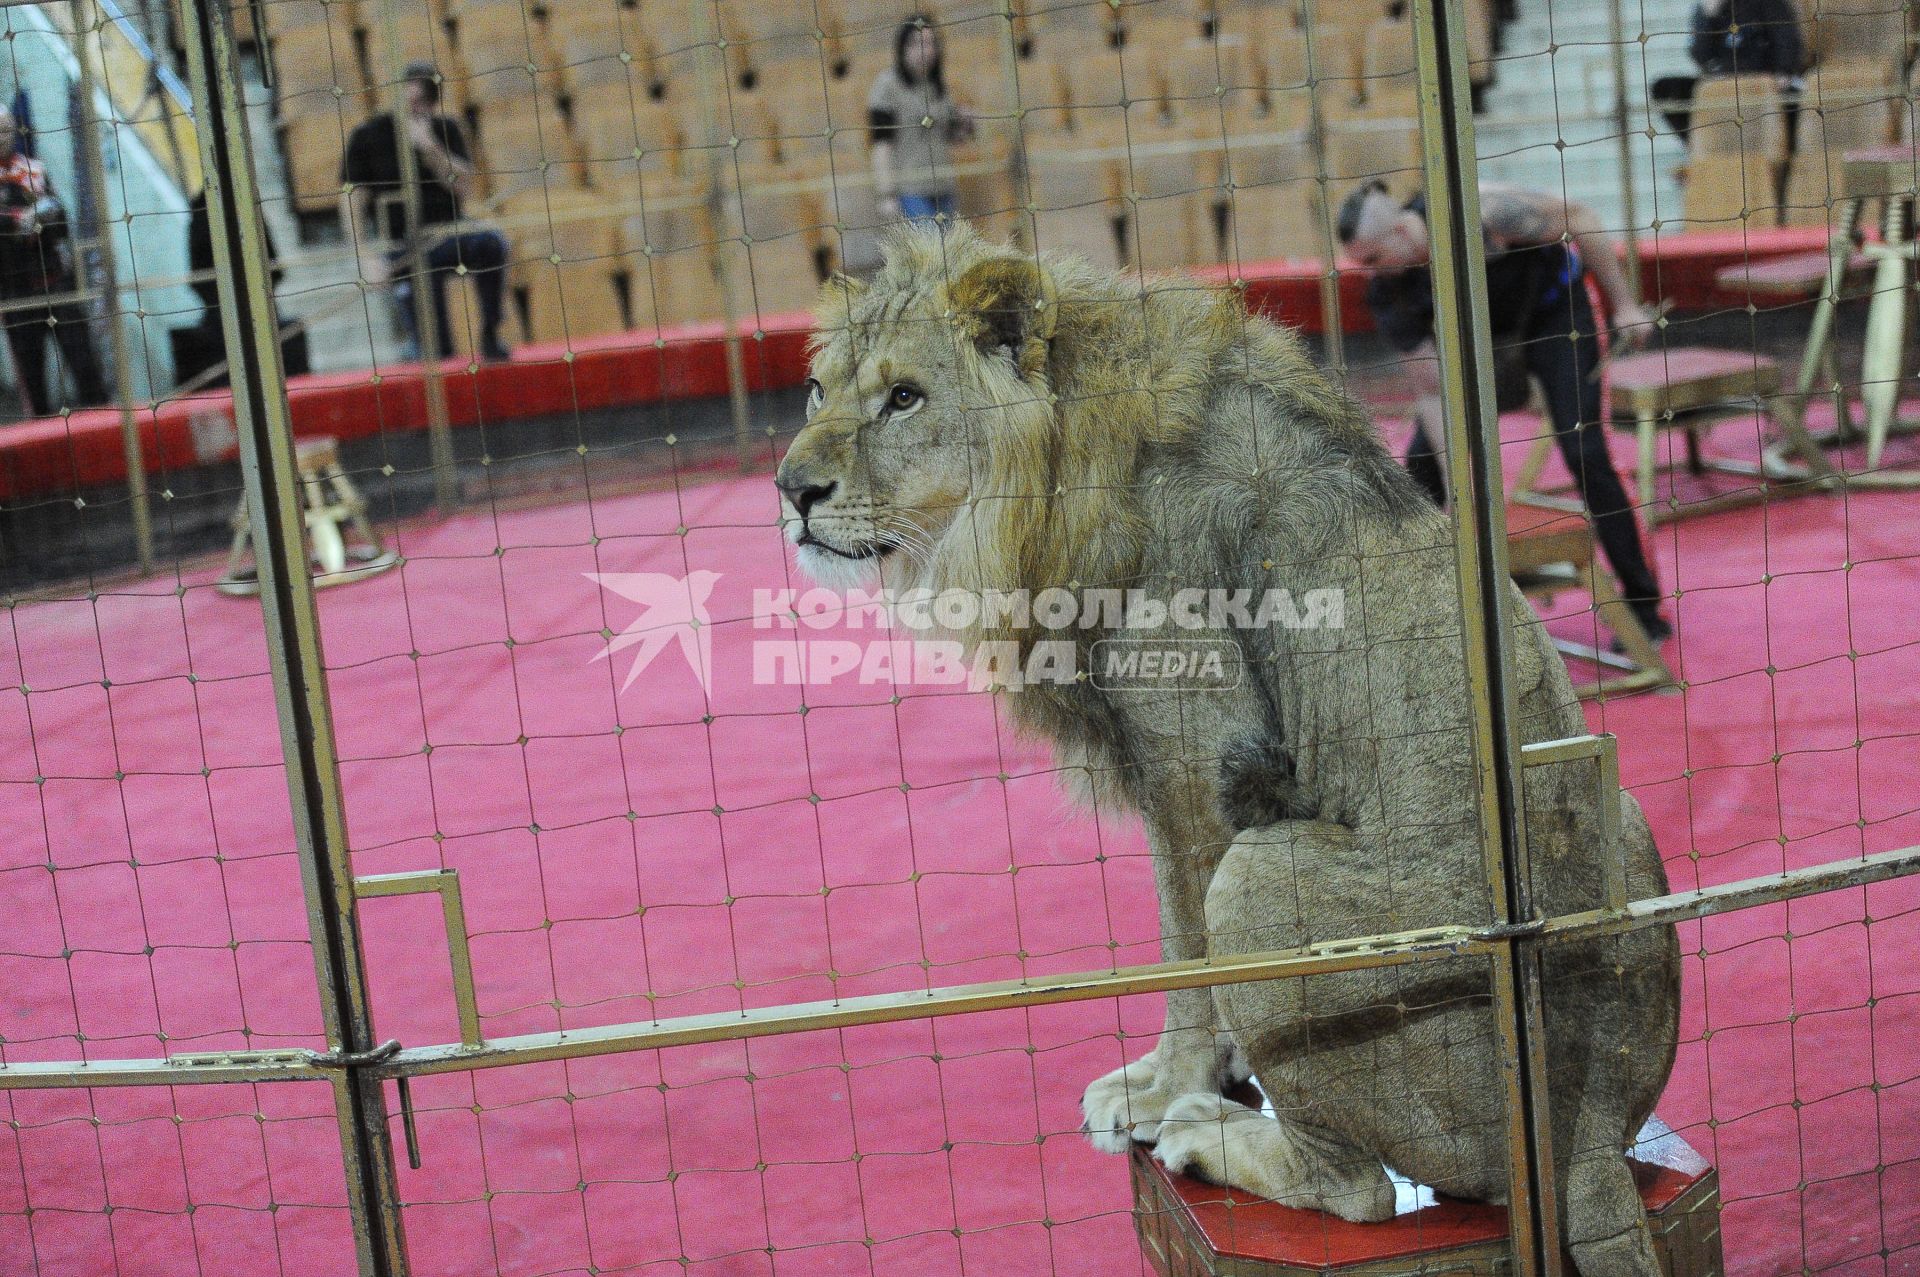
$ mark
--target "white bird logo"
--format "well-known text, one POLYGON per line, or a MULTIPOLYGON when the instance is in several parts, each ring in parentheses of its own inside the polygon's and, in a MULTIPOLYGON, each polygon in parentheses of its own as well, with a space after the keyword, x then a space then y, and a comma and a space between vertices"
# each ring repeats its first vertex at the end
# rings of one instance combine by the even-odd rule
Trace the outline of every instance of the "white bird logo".
POLYGON ((706 570, 695 570, 682 577, 652 572, 583 574, 605 589, 642 607, 640 613, 618 634, 612 636, 595 660, 607 659, 630 646, 639 648, 620 690, 624 693, 659 653, 675 640, 706 693, 711 693, 711 621, 706 604, 721 574, 706 570))

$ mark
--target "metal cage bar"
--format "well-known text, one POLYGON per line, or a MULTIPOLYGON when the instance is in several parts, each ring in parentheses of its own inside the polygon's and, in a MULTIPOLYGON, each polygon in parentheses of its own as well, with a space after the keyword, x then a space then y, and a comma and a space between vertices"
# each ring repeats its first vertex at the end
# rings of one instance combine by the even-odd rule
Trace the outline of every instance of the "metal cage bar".
POLYGON ((361 1067, 376 1052, 363 965, 335 744, 305 528, 303 499, 279 345, 269 248, 263 228, 230 1, 182 0, 182 22, 195 96, 213 242, 244 476, 296 846, 300 862, 326 1038, 330 1065, 359 1266, 370 1277, 395 1277, 408 1271, 382 1081, 361 1067))

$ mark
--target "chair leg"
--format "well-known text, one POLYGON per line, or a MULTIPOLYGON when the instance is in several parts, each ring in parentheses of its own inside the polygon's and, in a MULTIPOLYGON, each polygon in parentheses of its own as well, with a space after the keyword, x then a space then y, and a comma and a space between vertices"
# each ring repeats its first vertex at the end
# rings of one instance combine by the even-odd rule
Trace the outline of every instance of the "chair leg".
POLYGON ((1536 493, 1538 483, 1553 449, 1553 442, 1550 429, 1538 435, 1531 441, 1527 456, 1516 476, 1515 500, 1523 500, 1536 493))
POLYGON ((1658 434, 1656 418, 1644 413, 1637 418, 1637 485, 1643 520, 1650 526, 1656 521, 1655 500, 1658 434))
POLYGON ((1586 582, 1600 620, 1619 640, 1625 654, 1639 669, 1628 679, 1633 687, 1662 685, 1672 682, 1672 675, 1657 646, 1651 641, 1636 615, 1621 596, 1611 576, 1590 559, 1584 566, 1586 582))
POLYGON ((1912 266, 1903 245, 1906 227, 1903 200, 1889 199, 1881 244, 1869 249, 1877 258, 1865 338, 1862 375, 1867 440, 1866 471, 1877 470, 1883 449, 1897 411, 1906 332, 1908 276, 1912 266))

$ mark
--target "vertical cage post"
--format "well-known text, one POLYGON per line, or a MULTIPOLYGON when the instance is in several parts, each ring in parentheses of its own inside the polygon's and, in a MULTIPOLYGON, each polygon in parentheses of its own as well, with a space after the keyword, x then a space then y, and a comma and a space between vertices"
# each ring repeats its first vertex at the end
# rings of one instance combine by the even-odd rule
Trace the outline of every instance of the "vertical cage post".
MULTIPOLYGON (((411 300, 425 400, 428 438, 436 505, 442 512, 450 511, 458 502, 457 473, 441 361, 451 352, 441 349, 427 261, 419 160, 406 135, 407 109, 401 47, 393 0, 377 0, 381 74, 387 79, 387 109, 392 117, 407 229, 406 266, 411 278, 411 300)), ((376 203, 374 214, 377 228, 381 211, 376 203)))
MULTIPOLYGON (((1445 431, 1467 677, 1475 693, 1469 699, 1476 763, 1476 801, 1495 924, 1535 918, 1509 676, 1511 638, 1503 481, 1499 457, 1474 130, 1466 62, 1466 27, 1460 0, 1415 0, 1413 16, 1435 308, 1435 334, 1446 413, 1445 431)), ((1538 951, 1516 938, 1494 960, 1494 997, 1509 1129, 1509 1215, 1515 1272, 1523 1277, 1558 1277, 1561 1251, 1546 1085, 1545 1052, 1538 951)))
POLYGON ((725 86, 727 66, 716 6, 709 1, 689 5, 695 26, 698 89, 702 115, 708 127, 702 141, 708 154, 708 207, 712 216, 713 264, 723 307, 723 347, 732 426, 739 468, 750 469, 754 456, 740 328, 741 312, 739 283, 727 246, 732 240, 749 246, 743 207, 737 188, 737 140, 733 136, 725 86))
POLYGON ((1309 20, 1303 30, 1307 72, 1306 86, 1308 103, 1307 143, 1319 185, 1319 203, 1321 242, 1324 254, 1319 282, 1325 363, 1343 385, 1347 371, 1344 349, 1344 329, 1338 272, 1340 249, 1336 231, 1336 206, 1327 166, 1327 125, 1319 94, 1320 71, 1313 25, 1309 20))
POLYGON ((374 1047, 323 658, 273 300, 270 257, 259 213, 260 195, 249 146, 244 94, 228 5, 216 0, 183 0, 182 15, 206 178, 209 213, 249 515, 254 531, 266 639, 276 697, 294 834, 302 871, 328 1054, 339 1066, 331 1073, 359 1268, 364 1277, 405 1277, 407 1266, 382 1081, 367 1067, 374 1047))
POLYGON ((1609 32, 1614 95, 1614 123, 1620 162, 1621 224, 1625 255, 1624 269, 1630 294, 1636 301, 1642 297, 1641 263, 1638 240, 1636 176, 1630 114, 1627 100, 1628 76, 1623 0, 1609 0, 1609 32))
POLYGON ((1035 254, 1040 250, 1036 231, 1030 161, 1026 137, 1019 74, 1019 48, 1020 32, 1014 7, 1009 3, 998 15, 1005 24, 1005 39, 999 42, 999 63, 1010 106, 1013 128, 1008 168, 1013 207, 1026 215, 1013 218, 1013 241, 1016 246, 1035 254))
POLYGON ((94 195, 94 230, 100 265, 100 279, 114 380, 114 395, 118 403, 125 466, 137 556, 142 576, 153 573, 155 562, 152 521, 141 440, 134 406, 130 353, 120 309, 120 297, 115 238, 108 215, 109 197, 100 132, 103 122, 96 108, 98 80, 86 0, 71 0, 75 54, 78 69, 75 145, 94 195))

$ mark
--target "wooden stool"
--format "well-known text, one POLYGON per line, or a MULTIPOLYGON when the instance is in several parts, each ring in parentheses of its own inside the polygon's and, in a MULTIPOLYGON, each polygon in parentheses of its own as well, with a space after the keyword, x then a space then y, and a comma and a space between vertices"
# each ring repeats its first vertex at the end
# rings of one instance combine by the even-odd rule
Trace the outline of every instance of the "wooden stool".
MULTIPOLYGON (((1488 1277, 1509 1271, 1507 1212, 1504 1207, 1436 1198, 1432 1191, 1395 1179, 1399 1207, 1395 1219, 1374 1224, 1350 1223, 1315 1210, 1297 1209, 1171 1173, 1138 1144, 1130 1152, 1136 1228, 1143 1250, 1161 1277, 1303 1277, 1307 1274, 1344 1274, 1353 1277, 1488 1277)), ((1628 1153, 1647 1213, 1655 1249, 1666 1277, 1720 1277, 1724 1270, 1720 1237, 1717 1173, 1689 1146, 1655 1117, 1628 1153)))
MULTIPOLYGON (((296 441, 296 466, 303 483, 306 505, 305 520, 315 587, 321 588, 367 577, 389 569, 399 561, 397 553, 387 548, 367 517, 365 503, 339 462, 337 440, 324 437, 296 441)), ((259 594, 258 570, 251 553, 251 526, 244 497, 233 518, 235 533, 226 568, 216 587, 224 593, 243 596, 259 594)))
POLYGON ((1511 504, 1506 508, 1509 572, 1526 596, 1550 598, 1562 589, 1583 588, 1593 599, 1596 616, 1619 641, 1621 653, 1558 638, 1553 640, 1557 650, 1606 670, 1620 673, 1575 685, 1575 693, 1583 699, 1602 694, 1637 691, 1672 684, 1673 677, 1658 649, 1620 593, 1612 577, 1597 564, 1594 528, 1584 513, 1567 512, 1529 504, 1511 504))
POLYGON ((1780 391, 1779 369, 1772 359, 1751 352, 1694 347, 1678 347, 1646 351, 1612 359, 1607 372, 1615 423, 1635 431, 1637 438, 1637 499, 1649 525, 1695 514, 1714 512, 1769 498, 1766 480, 1803 482, 1813 475, 1831 475, 1832 468, 1796 417, 1772 413, 1769 403, 1780 391), (1686 431, 1688 467, 1696 475, 1709 469, 1763 480, 1754 487, 1682 506, 1670 498, 1664 509, 1657 503, 1658 435, 1663 429, 1686 431), (1801 467, 1787 465, 1782 458, 1763 456, 1761 463, 1702 455, 1702 439, 1716 425, 1757 412, 1773 416, 1786 444, 1805 464, 1801 467))
MULTIPOLYGON (((1826 251, 1818 250, 1759 261, 1738 261, 1715 273, 1716 288, 1729 293, 1746 294, 1750 306, 1763 300, 1783 304, 1819 300, 1830 288, 1837 293, 1845 286, 1862 282, 1874 264, 1865 253, 1854 252, 1840 259, 1826 251), (1831 278, 1834 270, 1841 272, 1838 280, 1831 278)), ((1825 386, 1833 395, 1839 432, 1853 433, 1849 397, 1842 389, 1836 344, 1826 340, 1821 351, 1809 351, 1802 361, 1791 406, 1793 424, 1803 426, 1806 406, 1815 390, 1815 376, 1825 377, 1825 386)), ((1777 471, 1792 465, 1780 454, 1788 446, 1785 440, 1768 445, 1767 454, 1777 471)), ((1811 473, 1827 476, 1833 473, 1824 456, 1804 458, 1811 473)))
POLYGON ((1909 327, 1907 297, 1916 258, 1920 253, 1911 237, 1912 204, 1916 197, 1913 150, 1909 147, 1885 147, 1845 152, 1840 223, 1829 245, 1829 265, 1812 319, 1793 398, 1791 418, 1799 426, 1823 372, 1840 408, 1835 430, 1813 440, 1819 446, 1847 445, 1864 439, 1867 447, 1865 471, 1847 474, 1849 487, 1920 487, 1920 472, 1878 470, 1885 445, 1891 434, 1911 432, 1920 426, 1896 418, 1909 327), (1873 274, 1861 375, 1864 432, 1855 428, 1845 411, 1845 393, 1838 376, 1833 336, 1836 314, 1851 263, 1860 257, 1871 263, 1873 274), (1881 239, 1862 243, 1861 224, 1867 201, 1881 201, 1881 239))

